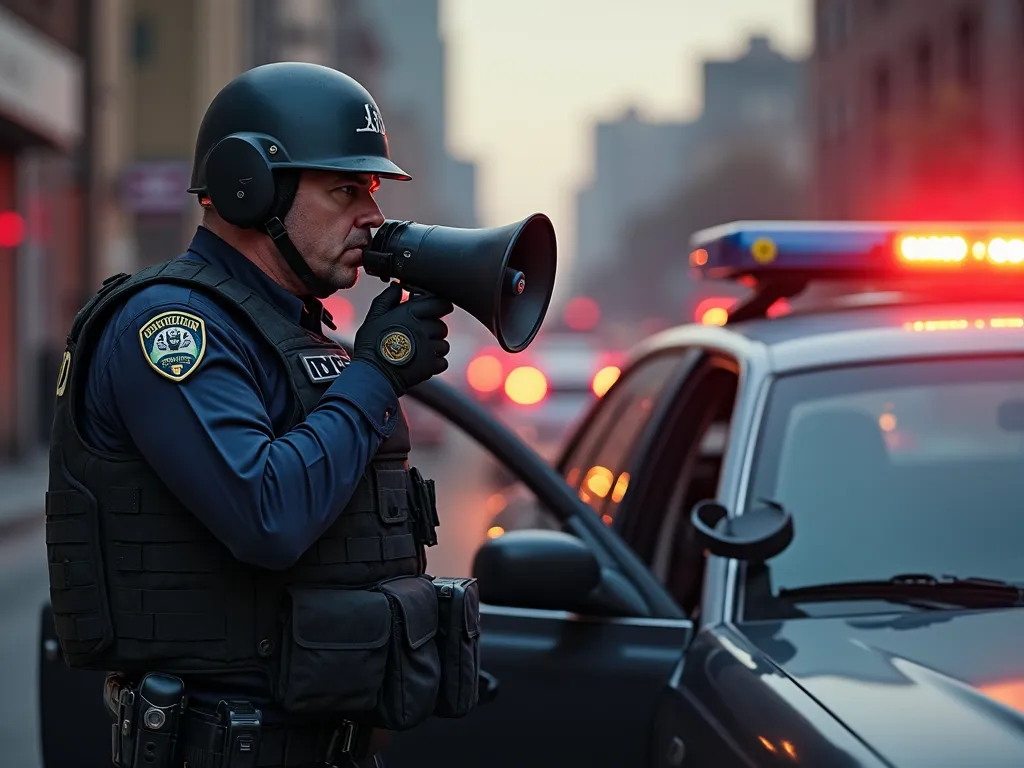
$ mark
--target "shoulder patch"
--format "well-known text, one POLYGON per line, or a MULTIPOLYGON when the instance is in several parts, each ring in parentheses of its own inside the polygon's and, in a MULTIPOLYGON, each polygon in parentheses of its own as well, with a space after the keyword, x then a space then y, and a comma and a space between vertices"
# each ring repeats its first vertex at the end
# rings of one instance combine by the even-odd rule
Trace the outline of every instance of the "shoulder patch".
POLYGON ((204 319, 190 313, 173 310, 158 314, 142 327, 139 333, 140 342, 147 361, 152 369, 162 376, 172 381, 180 382, 190 375, 199 365, 204 355, 206 346, 206 331, 204 319))

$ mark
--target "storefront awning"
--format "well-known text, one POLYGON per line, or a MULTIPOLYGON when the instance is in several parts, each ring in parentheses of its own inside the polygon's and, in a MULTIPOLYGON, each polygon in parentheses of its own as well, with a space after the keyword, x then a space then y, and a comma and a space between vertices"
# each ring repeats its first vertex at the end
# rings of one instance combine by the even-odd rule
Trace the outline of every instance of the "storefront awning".
POLYGON ((70 149, 80 140, 82 132, 82 101, 85 83, 82 63, 78 56, 44 35, 10 11, 0 7, 0 118, 14 124, 21 131, 8 129, 7 133, 13 137, 24 131, 57 148, 70 149))

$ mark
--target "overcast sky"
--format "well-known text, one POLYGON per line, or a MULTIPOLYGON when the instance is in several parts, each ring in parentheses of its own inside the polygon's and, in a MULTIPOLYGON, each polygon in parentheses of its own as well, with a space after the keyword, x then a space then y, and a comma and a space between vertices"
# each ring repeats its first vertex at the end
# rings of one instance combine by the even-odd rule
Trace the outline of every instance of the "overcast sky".
POLYGON ((588 180, 593 149, 591 122, 616 118, 632 104, 652 119, 669 120, 690 118, 700 110, 699 60, 728 57, 743 51, 750 33, 768 34, 779 49, 791 55, 807 55, 811 37, 810 0, 548 0, 441 0, 442 31, 448 43, 449 143, 455 154, 478 161, 478 199, 482 226, 508 223, 539 209, 552 217, 564 247, 571 248, 574 192, 588 180))

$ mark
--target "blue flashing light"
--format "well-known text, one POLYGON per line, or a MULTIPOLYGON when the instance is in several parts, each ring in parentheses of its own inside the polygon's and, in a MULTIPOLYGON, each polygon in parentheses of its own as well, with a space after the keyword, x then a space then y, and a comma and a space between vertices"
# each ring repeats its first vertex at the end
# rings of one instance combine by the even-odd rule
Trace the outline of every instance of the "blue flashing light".
POLYGON ((708 278, 766 277, 771 276, 827 277, 943 274, 990 273, 996 268, 1004 275, 1007 268, 1024 277, 1024 223, 872 222, 821 222, 764 221, 760 222, 736 222, 696 232, 691 240, 690 264, 708 278))

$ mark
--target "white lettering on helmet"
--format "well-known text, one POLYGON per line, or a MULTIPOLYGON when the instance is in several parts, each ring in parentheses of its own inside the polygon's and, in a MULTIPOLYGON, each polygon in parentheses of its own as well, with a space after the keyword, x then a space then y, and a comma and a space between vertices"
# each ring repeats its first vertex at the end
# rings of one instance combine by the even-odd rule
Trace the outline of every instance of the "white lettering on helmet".
POLYGON ((366 123, 364 127, 356 129, 356 132, 371 132, 386 135, 384 123, 377 109, 372 105, 368 103, 364 105, 366 123))

